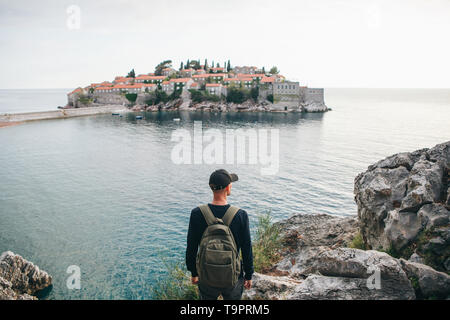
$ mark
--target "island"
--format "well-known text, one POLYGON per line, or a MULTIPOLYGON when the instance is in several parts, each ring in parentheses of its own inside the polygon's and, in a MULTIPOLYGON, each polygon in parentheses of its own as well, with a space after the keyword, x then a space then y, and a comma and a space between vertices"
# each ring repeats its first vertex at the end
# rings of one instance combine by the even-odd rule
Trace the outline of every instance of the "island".
POLYGON ((166 60, 158 64, 152 73, 136 75, 134 68, 125 76, 118 76, 112 81, 106 81, 99 83, 93 83, 85 87, 79 87, 68 94, 68 102, 65 109, 118 105, 126 107, 134 111, 185 110, 213 110, 222 112, 233 111, 262 111, 285 112, 325 112, 329 110, 324 101, 324 89, 301 86, 299 82, 290 81, 280 74, 277 67, 272 67, 267 73, 265 68, 258 68, 254 66, 238 66, 232 67, 230 61, 224 62, 222 66, 218 63, 209 65, 206 58, 202 65, 199 60, 191 60, 187 59, 186 64, 182 61, 178 70, 172 68, 172 60, 166 60))

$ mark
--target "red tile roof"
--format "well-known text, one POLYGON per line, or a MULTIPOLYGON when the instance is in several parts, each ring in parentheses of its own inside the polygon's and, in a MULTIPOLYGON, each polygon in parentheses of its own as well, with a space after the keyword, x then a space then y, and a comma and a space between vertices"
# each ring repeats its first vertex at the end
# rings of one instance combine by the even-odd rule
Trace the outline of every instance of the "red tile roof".
POLYGON ((184 82, 188 82, 188 81, 193 79, 189 78, 174 78, 176 79, 171 79, 170 82, 180 83, 184 82))
POLYGON ((112 88, 121 89, 129 89, 136 88, 136 89, 144 87, 143 86, 143 84, 136 84, 132 85, 116 85, 112 88))
POLYGON ((264 77, 261 79, 261 83, 271 83, 275 81, 275 78, 273 77, 264 77))

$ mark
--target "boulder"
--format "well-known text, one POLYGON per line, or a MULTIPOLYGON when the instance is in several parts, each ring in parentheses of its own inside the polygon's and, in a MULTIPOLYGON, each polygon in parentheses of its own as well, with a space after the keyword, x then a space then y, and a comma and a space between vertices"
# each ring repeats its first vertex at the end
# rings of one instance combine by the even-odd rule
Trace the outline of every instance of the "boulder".
POLYGON ((416 292, 417 296, 424 299, 437 298, 445 299, 450 297, 450 276, 444 272, 439 272, 428 266, 420 263, 411 262, 404 259, 400 259, 401 266, 412 283, 416 292))
POLYGON ((31 295, 34 295, 39 291, 46 288, 52 284, 52 277, 48 275, 48 273, 42 270, 37 266, 18 255, 10 251, 5 251, 0 257, 0 300, 8 299, 37 299, 31 295))
POLYGON ((408 259, 414 251, 424 259, 425 263, 439 270, 448 271, 448 265, 450 242, 449 186, 448 186, 450 162, 450 141, 438 145, 430 149, 423 149, 408 153, 400 153, 386 158, 368 167, 367 171, 358 175, 355 179, 354 193, 358 209, 358 215, 362 237, 367 247, 375 249, 388 251, 398 257, 408 259))
POLYGON ((346 247, 358 233, 358 221, 352 217, 338 217, 322 214, 297 214, 278 223, 286 249, 282 252, 280 261, 266 274, 255 274, 252 289, 245 291, 244 296, 249 299, 328 299, 415 299, 415 292, 399 261, 385 253, 372 250, 365 251, 346 247))

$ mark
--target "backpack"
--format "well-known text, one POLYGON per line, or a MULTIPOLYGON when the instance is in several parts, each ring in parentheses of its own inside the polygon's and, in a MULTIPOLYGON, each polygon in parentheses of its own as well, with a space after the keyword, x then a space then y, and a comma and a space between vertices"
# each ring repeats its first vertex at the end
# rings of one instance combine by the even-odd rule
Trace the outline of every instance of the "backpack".
POLYGON ((208 205, 201 205, 199 207, 208 225, 202 236, 200 243, 196 261, 196 266, 200 283, 211 287, 220 288, 229 288, 235 286, 239 278, 241 266, 239 254, 233 235, 229 227, 235 215, 239 209, 234 206, 230 206, 225 213, 222 219, 215 217, 208 205))

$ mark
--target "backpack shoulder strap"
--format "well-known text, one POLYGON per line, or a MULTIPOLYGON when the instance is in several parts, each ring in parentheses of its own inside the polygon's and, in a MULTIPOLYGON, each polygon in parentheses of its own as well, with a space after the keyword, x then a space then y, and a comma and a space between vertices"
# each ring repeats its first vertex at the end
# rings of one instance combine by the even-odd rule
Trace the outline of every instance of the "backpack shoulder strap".
POLYGON ((216 223, 217 222, 217 218, 216 218, 207 204, 203 204, 205 205, 200 205, 199 207, 208 226, 216 223))
POLYGON ((234 218, 236 214, 236 213, 241 209, 235 206, 230 206, 225 213, 222 219, 224 224, 229 227, 234 218))

